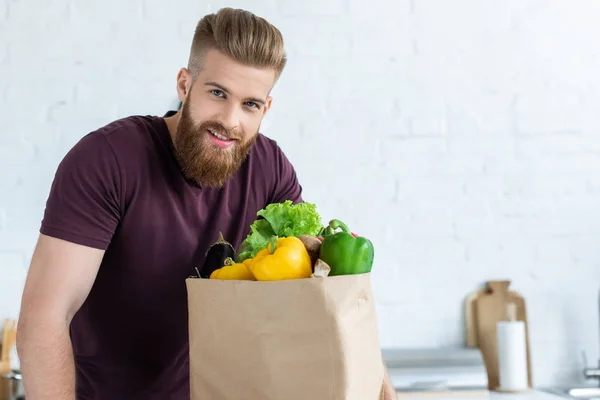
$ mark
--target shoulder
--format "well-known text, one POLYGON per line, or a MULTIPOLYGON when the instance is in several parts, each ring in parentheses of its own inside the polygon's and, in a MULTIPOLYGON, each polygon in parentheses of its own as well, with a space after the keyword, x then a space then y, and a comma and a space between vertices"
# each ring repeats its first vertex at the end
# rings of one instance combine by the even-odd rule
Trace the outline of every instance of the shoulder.
POLYGON ((257 155, 264 155, 273 154, 282 151, 277 141, 269 137, 268 137, 261 133, 259 133, 257 137, 256 141, 253 147, 252 152, 257 153, 257 155))
POLYGON ((260 133, 249 155, 251 164, 255 170, 261 171, 262 177, 272 177, 271 184, 276 184, 281 180, 289 179, 291 175, 295 175, 295 170, 290 160, 284 151, 280 146, 277 141, 260 133), (273 172, 269 174, 264 173, 268 171, 273 172))
POLYGON ((90 181, 99 184, 101 179, 106 185, 111 183, 121 191, 125 181, 131 181, 130 170, 143 169, 154 162, 153 157, 159 157, 157 149, 164 146, 162 137, 165 133, 160 132, 159 118, 151 116, 129 116, 109 123, 97 129, 87 133, 76 142, 65 155, 59 165, 57 174, 63 175, 77 175, 84 179, 89 177, 90 181))
POLYGON ((281 202, 288 199, 296 202, 301 200, 302 196, 302 188, 298 181, 296 171, 291 161, 277 142, 277 141, 260 133, 250 154, 254 172, 260 173, 261 179, 266 179, 269 202, 281 202))
POLYGON ((87 133, 75 144, 69 152, 68 156, 72 158, 88 158, 89 163, 105 162, 104 158, 112 159, 116 167, 128 170, 127 166, 145 167, 143 165, 153 163, 157 157, 161 157, 162 153, 168 154, 169 150, 165 135, 168 136, 168 132, 162 132, 166 127, 161 126, 161 121, 158 117, 150 116, 142 116, 134 115, 113 121, 97 129, 87 133))
POLYGON ((102 151, 111 147, 118 147, 124 145, 129 149, 134 149, 136 144, 140 144, 151 140, 151 132, 155 129, 156 121, 155 117, 149 116, 131 116, 113 121, 101 127, 87 133, 78 140, 71 149, 69 153, 78 152, 87 152, 102 151))
POLYGON ((262 134, 259 134, 252 150, 251 154, 256 160, 258 162, 266 166, 272 167, 283 163, 292 165, 291 164, 283 149, 279 145, 277 141, 262 134))
POLYGON ((160 121, 158 117, 135 115, 119 119, 112 122, 90 133, 90 135, 103 137, 112 147, 119 148, 124 147, 125 150, 130 151, 137 149, 143 149, 145 144, 150 144, 161 140, 160 135, 158 135, 160 121))
POLYGON ((143 118, 129 117, 108 124, 85 135, 75 143, 59 163, 48 196, 41 229, 42 233, 89 246, 106 249, 118 224, 126 209, 130 198, 130 191, 126 189, 132 184, 126 173, 124 152, 128 149, 140 148, 139 144, 147 123, 143 118))

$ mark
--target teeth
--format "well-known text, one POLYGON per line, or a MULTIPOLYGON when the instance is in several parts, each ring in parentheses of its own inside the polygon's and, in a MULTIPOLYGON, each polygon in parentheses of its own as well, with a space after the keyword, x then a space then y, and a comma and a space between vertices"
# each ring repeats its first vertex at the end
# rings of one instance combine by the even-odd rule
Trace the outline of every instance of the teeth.
POLYGON ((209 130, 211 134, 221 140, 230 140, 229 138, 218 133, 211 130, 209 130))

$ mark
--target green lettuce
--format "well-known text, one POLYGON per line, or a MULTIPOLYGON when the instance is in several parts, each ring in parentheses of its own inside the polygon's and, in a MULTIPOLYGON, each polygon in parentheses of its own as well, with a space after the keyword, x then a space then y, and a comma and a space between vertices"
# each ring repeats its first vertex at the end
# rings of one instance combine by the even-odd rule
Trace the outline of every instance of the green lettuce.
POLYGON ((261 250, 266 249, 272 236, 285 237, 305 235, 317 236, 323 228, 322 221, 315 204, 304 202, 293 204, 290 199, 282 203, 273 203, 268 205, 257 213, 257 218, 250 227, 250 232, 240 247, 238 254, 238 259, 240 262, 248 258, 252 258, 261 250))

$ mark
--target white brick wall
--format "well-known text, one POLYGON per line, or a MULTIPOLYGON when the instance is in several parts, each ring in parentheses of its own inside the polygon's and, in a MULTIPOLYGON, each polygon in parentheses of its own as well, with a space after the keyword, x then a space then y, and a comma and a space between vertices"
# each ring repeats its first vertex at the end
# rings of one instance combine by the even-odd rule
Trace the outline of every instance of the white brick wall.
POLYGON ((528 302, 536 384, 546 384, 579 378, 582 350, 590 361, 598 359, 598 291, 600 287, 600 48, 600 2, 589 0, 562 2, 533 1, 355 0, 223 2, 178 1, 176 6, 158 0, 25 2, 1 0, 0 13, 0 316, 17 317, 22 286, 54 170, 64 153, 85 133, 111 120, 133 113, 160 114, 175 103, 175 75, 185 62, 193 29, 200 15, 226 5, 249 7, 278 25, 285 35, 291 62, 274 93, 275 101, 264 132, 278 140, 295 164, 304 186, 306 198, 317 203, 325 218, 338 217, 375 241, 377 252, 374 277, 383 346, 461 345, 464 341, 463 298, 487 279, 510 279, 528 302))

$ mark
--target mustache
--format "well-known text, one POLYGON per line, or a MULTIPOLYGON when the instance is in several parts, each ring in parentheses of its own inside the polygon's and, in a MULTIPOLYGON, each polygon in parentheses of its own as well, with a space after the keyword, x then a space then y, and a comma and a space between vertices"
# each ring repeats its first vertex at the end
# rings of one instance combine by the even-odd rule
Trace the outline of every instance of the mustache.
POLYGON ((198 131, 211 130, 221 135, 226 136, 233 139, 240 139, 233 129, 228 129, 221 123, 217 121, 205 121, 199 126, 198 131))

